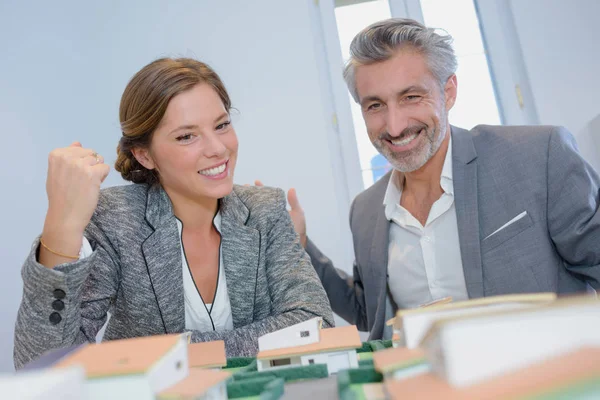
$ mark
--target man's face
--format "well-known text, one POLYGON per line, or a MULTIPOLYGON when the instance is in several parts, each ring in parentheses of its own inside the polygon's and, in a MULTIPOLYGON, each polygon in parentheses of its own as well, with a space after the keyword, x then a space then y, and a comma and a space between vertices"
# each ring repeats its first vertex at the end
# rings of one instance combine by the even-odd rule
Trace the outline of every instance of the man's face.
POLYGON ((355 80, 362 112, 370 140, 379 152, 386 157, 393 167, 402 172, 410 172, 420 169, 437 151, 445 138, 448 127, 448 112, 454 104, 456 96, 456 75, 449 78, 443 89, 429 70, 425 57, 411 48, 400 49, 390 60, 356 67, 355 80))

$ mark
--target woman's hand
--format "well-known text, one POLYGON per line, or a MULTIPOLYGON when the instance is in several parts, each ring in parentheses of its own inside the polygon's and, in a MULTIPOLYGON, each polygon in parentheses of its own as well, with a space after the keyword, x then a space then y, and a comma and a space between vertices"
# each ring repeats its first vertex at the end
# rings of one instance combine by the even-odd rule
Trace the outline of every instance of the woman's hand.
POLYGON ((79 142, 75 142, 68 147, 55 149, 49 154, 48 171, 46 186, 49 206, 42 235, 42 245, 40 249, 39 262, 50 268, 58 264, 76 259, 82 243, 84 230, 88 224, 97 205, 101 184, 107 176, 110 170, 109 166, 103 163, 103 158, 91 149, 83 148, 79 142))

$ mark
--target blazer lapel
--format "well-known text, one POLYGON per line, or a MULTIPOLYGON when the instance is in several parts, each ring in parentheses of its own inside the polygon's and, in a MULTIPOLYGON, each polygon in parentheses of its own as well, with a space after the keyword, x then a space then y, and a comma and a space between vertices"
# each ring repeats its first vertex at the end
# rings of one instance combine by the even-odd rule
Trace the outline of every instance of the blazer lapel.
POLYGON ((370 252, 371 268, 369 268, 373 274, 373 278, 379 292, 380 297, 386 295, 388 257, 389 239, 389 222, 385 215, 383 203, 377 208, 375 227, 372 236, 372 240, 370 252))
POLYGON ((391 174, 389 173, 374 184, 373 191, 369 193, 370 197, 365 203, 372 206, 361 211, 365 214, 361 218, 364 222, 358 229, 362 227, 366 230, 358 236, 366 239, 365 245, 369 244, 367 260, 357 259, 363 266, 364 270, 363 284, 367 292, 367 313, 373 321, 370 338, 381 338, 384 334, 386 311, 388 259, 389 237, 389 222, 386 217, 383 201, 391 174))
MULTIPOLYGON (((374 324, 371 331, 371 338, 380 338, 384 337, 386 327, 384 324, 387 312, 386 308, 388 293, 387 283, 388 275, 389 222, 385 215, 383 203, 377 209, 375 229, 372 235, 373 239, 370 252, 370 259, 372 262, 369 269, 373 275, 373 282, 377 295, 377 302, 375 306, 374 324)), ((395 313, 396 310, 390 310, 395 313)))
POLYGON ((147 200, 146 217, 147 221, 155 231, 142 243, 142 250, 164 327, 166 333, 179 333, 185 329, 185 318, 181 248, 179 238, 179 234, 170 199, 164 190, 158 184, 149 188, 147 200))
POLYGON ((456 212, 461 253, 466 285, 469 298, 483 297, 483 278, 480 245, 478 194, 477 156, 471 135, 468 131, 452 126, 453 154, 453 177, 456 212))
POLYGON ((254 303, 258 269, 261 238, 259 231, 246 225, 249 217, 249 210, 234 191, 221 200, 220 211, 221 211, 222 251, 224 267, 232 313, 234 327, 240 327, 252 323, 254 319, 254 303))
POLYGON ((372 238, 370 246, 368 269, 372 276, 372 281, 378 294, 377 303, 378 305, 385 301, 385 297, 387 294, 387 272, 388 260, 389 238, 389 227, 390 223, 385 215, 385 209, 383 201, 391 175, 391 171, 374 184, 378 186, 373 194, 373 200, 368 202, 374 205, 372 211, 373 213, 368 220, 375 222, 366 225, 373 228, 368 233, 366 237, 372 238))

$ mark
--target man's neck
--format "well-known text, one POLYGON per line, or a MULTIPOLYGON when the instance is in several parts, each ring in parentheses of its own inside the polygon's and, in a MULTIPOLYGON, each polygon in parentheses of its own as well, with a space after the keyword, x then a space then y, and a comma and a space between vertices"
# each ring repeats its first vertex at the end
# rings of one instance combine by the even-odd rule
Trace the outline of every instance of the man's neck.
POLYGON ((428 162, 418 170, 403 175, 404 182, 400 201, 400 205, 418 220, 422 226, 426 225, 433 204, 441 197, 444 192, 440 183, 443 167, 448 149, 450 137, 449 129, 447 134, 438 150, 428 162))
POLYGON ((448 128, 446 135, 439 149, 427 163, 417 170, 410 172, 404 173, 403 193, 409 193, 413 196, 419 199, 423 199, 432 197, 439 198, 443 192, 440 184, 440 180, 450 140, 450 129, 448 128))

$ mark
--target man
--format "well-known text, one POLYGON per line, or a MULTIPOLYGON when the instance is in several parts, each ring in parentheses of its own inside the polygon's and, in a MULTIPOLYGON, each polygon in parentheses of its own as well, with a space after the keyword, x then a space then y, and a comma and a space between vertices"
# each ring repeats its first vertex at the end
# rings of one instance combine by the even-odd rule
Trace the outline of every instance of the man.
POLYGON ((361 107, 369 136, 374 145, 394 169, 353 201, 350 214, 355 254, 353 278, 335 269, 331 263, 306 236, 305 223, 295 192, 289 192, 292 217, 336 313, 363 330, 371 330, 370 340, 388 337, 389 329, 384 333, 386 319, 398 308, 409 308, 449 296, 456 300, 511 293, 540 292, 582 292, 589 287, 598 288, 600 279, 600 246, 599 177, 578 153, 573 138, 564 128, 547 126, 529 127, 478 126, 469 131, 449 125, 448 114, 457 96, 456 61, 449 36, 442 36, 412 20, 390 19, 371 25, 356 36, 351 45, 351 58, 344 73, 350 92, 361 107))

